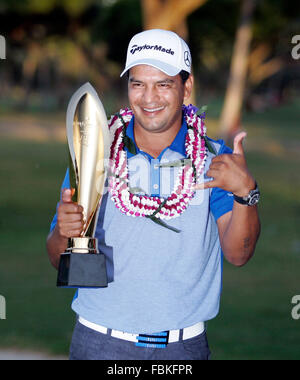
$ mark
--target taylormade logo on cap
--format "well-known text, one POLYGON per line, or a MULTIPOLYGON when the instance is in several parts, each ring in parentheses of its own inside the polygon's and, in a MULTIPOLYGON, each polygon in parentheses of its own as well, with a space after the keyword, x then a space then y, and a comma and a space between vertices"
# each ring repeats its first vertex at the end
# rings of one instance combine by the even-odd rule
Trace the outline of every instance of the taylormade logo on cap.
POLYGON ((146 45, 140 46, 135 45, 131 47, 130 53, 133 54, 137 51, 139 51, 139 52, 144 49, 152 49, 163 52, 173 55, 175 54, 173 50, 171 48, 167 49, 163 48, 162 46, 154 45, 150 46, 145 44, 146 45))
POLYGON ((158 29, 154 29, 139 33, 132 38, 128 46, 126 64, 125 68, 121 75, 122 76, 131 68, 137 65, 150 65, 164 72, 170 76, 174 76, 183 70, 191 73, 191 56, 189 48, 185 41, 179 37, 176 33, 169 31, 158 29))

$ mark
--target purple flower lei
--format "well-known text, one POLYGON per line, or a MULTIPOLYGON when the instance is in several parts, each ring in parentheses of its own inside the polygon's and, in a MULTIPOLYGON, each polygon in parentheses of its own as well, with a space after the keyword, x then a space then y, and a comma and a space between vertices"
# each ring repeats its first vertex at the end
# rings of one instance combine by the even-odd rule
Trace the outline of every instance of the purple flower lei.
MULTIPOLYGON (((191 104, 187 105, 189 106, 183 105, 182 108, 183 111, 185 116, 190 116, 190 117, 197 113, 199 110, 197 107, 191 104)), ((198 115, 203 121, 205 119, 206 115, 205 111, 198 115)), ((201 108, 206 108, 207 107, 203 107, 201 108)), ((202 109, 200 110, 201 111, 202 109)))

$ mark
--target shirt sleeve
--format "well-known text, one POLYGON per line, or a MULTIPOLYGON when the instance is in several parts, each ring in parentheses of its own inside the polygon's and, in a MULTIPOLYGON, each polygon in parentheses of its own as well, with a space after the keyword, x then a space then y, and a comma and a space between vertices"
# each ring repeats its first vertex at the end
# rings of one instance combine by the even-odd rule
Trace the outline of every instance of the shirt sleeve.
MULTIPOLYGON (((69 189, 70 187, 69 170, 70 169, 67 169, 66 174, 61 187, 61 191, 62 193, 62 189, 69 189)), ((57 212, 58 202, 56 208, 56 213, 53 218, 50 227, 50 232, 52 232, 56 225, 57 221, 57 212)), ((60 197, 61 199, 61 194, 60 197)))
MULTIPOLYGON (((234 198, 232 193, 224 190, 220 188, 213 188, 211 193, 210 202, 210 208, 216 220, 220 217, 233 209, 234 198)), ((223 154, 232 154, 232 150, 228 147, 225 144, 223 140, 219 140, 218 142, 222 144, 218 152, 218 155, 223 154)))

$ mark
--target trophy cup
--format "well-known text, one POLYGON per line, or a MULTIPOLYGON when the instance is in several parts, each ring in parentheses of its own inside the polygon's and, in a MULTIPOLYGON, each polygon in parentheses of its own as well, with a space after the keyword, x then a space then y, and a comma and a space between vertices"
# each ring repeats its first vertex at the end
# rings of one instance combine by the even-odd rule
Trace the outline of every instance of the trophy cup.
POLYGON ((68 106, 67 113, 67 135, 70 159, 69 169, 70 181, 72 192, 72 201, 77 203, 83 207, 84 227, 80 237, 75 237, 68 239, 68 247, 65 253, 61 254, 58 272, 57 283, 58 287, 94 288, 107 286, 107 278, 105 256, 98 249, 98 243, 94 235, 106 177, 106 172, 104 164, 109 158, 110 141, 106 115, 102 104, 95 90, 90 84, 86 83, 74 93, 68 106))

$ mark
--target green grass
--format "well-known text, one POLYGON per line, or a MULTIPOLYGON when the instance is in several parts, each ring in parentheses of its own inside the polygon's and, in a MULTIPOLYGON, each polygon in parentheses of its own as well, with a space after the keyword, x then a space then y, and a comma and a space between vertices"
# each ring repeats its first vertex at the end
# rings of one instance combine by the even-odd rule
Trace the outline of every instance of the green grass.
POLYGON ((58 195, 60 182, 64 174, 65 166, 66 146, 61 144, 37 143, 7 140, 0 142, 0 161, 2 182, 0 199, 1 221, 1 255, 0 278, 0 294, 6 297, 7 311, 7 320, 0 320, 0 332, 1 346, 17 346, 23 348, 42 349, 57 353, 66 353, 74 319, 74 314, 68 308, 73 296, 73 290, 60 290, 55 287, 56 279, 56 273, 49 263, 45 246, 45 239, 49 230, 49 224, 54 213, 58 195))
MULTIPOLYGON (((300 359, 300 320, 293 320, 291 316, 291 299, 296 294, 300 294, 299 270, 300 266, 300 237, 299 233, 300 215, 300 177, 299 173, 300 161, 299 150, 295 149, 290 153, 290 143, 299 144, 299 100, 288 106, 260 114, 245 114, 244 120, 249 143, 246 147, 248 163, 260 186, 262 194, 260 209, 262 232, 254 257, 247 265, 241 268, 236 268, 224 262, 223 289, 219 316, 208 323, 208 336, 214 359, 300 359), (270 138, 273 145, 269 148, 270 138)), ((58 197, 60 186, 66 167, 66 145, 53 142, 33 142, 2 138, 0 142, 0 167, 1 179, 0 202, 0 249, 1 254, 0 277, 0 294, 5 296, 7 304, 7 320, 0 320, 0 347, 15 347, 41 350, 57 354, 67 354, 75 317, 69 306, 75 291, 56 288, 56 271, 51 267, 46 253, 45 242, 58 197)), ((215 117, 218 113, 218 106, 211 105, 211 117, 207 121, 208 132, 216 123, 215 117)), ((217 131, 212 128, 212 135, 217 131)))

